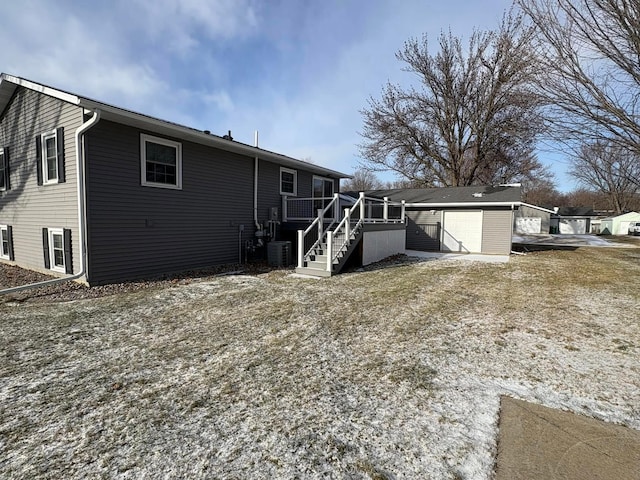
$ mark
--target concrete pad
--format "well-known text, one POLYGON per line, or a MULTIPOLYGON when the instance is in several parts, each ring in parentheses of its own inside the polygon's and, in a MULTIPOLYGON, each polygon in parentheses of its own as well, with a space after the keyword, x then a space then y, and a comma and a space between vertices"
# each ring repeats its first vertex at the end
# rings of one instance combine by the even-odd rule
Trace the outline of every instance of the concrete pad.
POLYGON ((506 263, 510 260, 508 255, 498 255, 476 254, 457 253, 439 252, 430 252, 411 250, 405 250, 405 255, 412 257, 423 258, 427 259, 456 260, 476 261, 490 263, 506 263))
POLYGON ((623 480, 640 480, 640 431, 578 415, 502 396, 495 480, 623 480))

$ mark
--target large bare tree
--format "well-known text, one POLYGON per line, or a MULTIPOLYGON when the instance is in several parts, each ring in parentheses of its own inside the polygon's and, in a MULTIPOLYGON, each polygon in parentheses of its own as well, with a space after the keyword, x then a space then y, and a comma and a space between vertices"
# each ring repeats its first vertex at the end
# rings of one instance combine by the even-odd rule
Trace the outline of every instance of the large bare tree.
POLYGON ((540 71, 530 47, 532 28, 524 27, 521 17, 506 15, 498 31, 474 32, 465 48, 460 38, 444 32, 439 38, 439 51, 432 55, 425 35, 422 40, 410 39, 395 56, 405 64, 405 70, 415 74, 420 82, 420 87, 404 88, 389 83, 385 86, 380 99, 370 98, 368 107, 362 111, 364 119, 363 143, 359 146, 364 165, 373 170, 390 170, 417 186, 459 186, 520 180, 524 177, 533 177, 541 166, 534 154, 535 141, 542 128, 539 99, 531 87, 536 74, 540 71))
POLYGON ((536 29, 536 45, 544 73, 539 87, 547 100, 550 126, 555 140, 563 142, 579 154, 581 146, 603 141, 624 146, 636 154, 640 154, 640 3, 636 0, 515 0, 521 9, 531 20, 536 29))
POLYGON ((640 162, 637 156, 626 147, 613 143, 597 142, 583 146, 578 154, 573 157, 572 162, 571 174, 583 185, 589 189, 602 193, 607 197, 611 209, 618 214, 636 206, 640 189, 635 179, 640 178, 640 162))
POLYGON ((383 185, 377 177, 374 172, 372 172, 363 168, 361 168, 354 171, 352 178, 345 181, 342 185, 341 190, 344 191, 362 191, 378 189, 382 188, 383 185))

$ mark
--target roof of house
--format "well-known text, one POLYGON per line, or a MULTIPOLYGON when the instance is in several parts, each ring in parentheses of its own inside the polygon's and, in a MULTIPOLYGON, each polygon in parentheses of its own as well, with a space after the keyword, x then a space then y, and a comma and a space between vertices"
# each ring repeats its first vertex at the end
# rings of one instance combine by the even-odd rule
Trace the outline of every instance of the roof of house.
POLYGON ((560 207, 558 210, 557 215, 566 217, 570 216, 579 217, 586 217, 595 216, 595 213, 591 207, 560 207))
POLYGON ((4 111, 18 86, 33 90, 89 110, 100 110, 101 119, 108 120, 184 140, 193 142, 252 157, 256 157, 292 168, 299 168, 332 178, 351 178, 349 175, 277 153, 208 133, 204 131, 192 128, 111 105, 8 74, 2 73, 0 77, 0 113, 4 111))
MULTIPOLYGON (((407 205, 420 206, 456 205, 476 204, 480 206, 502 204, 507 205, 512 204, 519 205, 521 198, 521 186, 503 185, 505 186, 486 186, 452 187, 402 189, 370 190, 364 192, 365 196, 379 198, 386 197, 395 202, 405 201, 407 205)), ((347 195, 357 197, 357 192, 346 192, 347 195)))
POLYGON ((618 219, 623 220, 632 220, 632 221, 637 219, 640 220, 640 213, 631 211, 633 212, 629 212, 615 216, 612 216, 602 219, 604 221, 618 219))

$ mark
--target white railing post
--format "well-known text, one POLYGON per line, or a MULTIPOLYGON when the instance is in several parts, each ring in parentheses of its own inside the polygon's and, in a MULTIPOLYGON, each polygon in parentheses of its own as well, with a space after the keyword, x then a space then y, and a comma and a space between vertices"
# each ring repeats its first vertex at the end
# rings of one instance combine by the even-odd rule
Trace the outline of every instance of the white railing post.
POLYGON ((299 268, 303 268, 304 264, 304 248, 305 250, 304 241, 304 231, 302 230, 298 230, 298 245, 297 254, 298 258, 297 260, 298 266, 299 268))
POLYGON ((287 222, 288 215, 287 206, 287 199, 288 197, 286 195, 282 197, 282 223, 287 222))
POLYGON ((401 205, 401 219, 402 223, 405 223, 405 207, 406 201, 404 200, 402 200, 401 205))
POLYGON ((334 218, 335 222, 339 222, 340 221, 339 200, 339 194, 335 193, 333 197, 334 207, 333 206, 334 214, 334 218))
POLYGON ((317 211, 318 225, 318 241, 320 241, 322 237, 324 225, 323 216, 323 209, 318 209, 317 211))
POLYGON ((332 266, 333 258, 332 260, 333 252, 333 232, 328 230, 327 235, 327 246, 326 250, 327 262, 326 271, 331 272, 332 270, 332 266))
POLYGON ((360 219, 364 224, 365 214, 364 210, 365 208, 365 196, 364 192, 360 192, 359 194, 359 198, 358 202, 360 202, 360 219))
POLYGON ((383 219, 386 224, 388 221, 388 210, 389 198, 387 197, 383 197, 384 202, 383 207, 383 219))
POLYGON ((350 239, 351 230, 350 221, 350 209, 345 207, 344 211, 345 223, 345 240, 347 243, 350 239))

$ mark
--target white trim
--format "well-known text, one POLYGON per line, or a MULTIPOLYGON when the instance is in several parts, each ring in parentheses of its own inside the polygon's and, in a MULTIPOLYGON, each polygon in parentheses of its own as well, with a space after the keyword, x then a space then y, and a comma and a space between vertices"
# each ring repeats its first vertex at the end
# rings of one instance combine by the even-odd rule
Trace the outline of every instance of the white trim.
POLYGON ((145 186, 161 188, 182 190, 182 143, 145 134, 140 134, 140 150, 141 172, 141 185, 145 186), (146 176, 146 143, 148 142, 168 146, 174 148, 176 151, 176 184, 169 184, 147 181, 146 176))
POLYGON ((62 273, 66 273, 65 257, 64 246, 64 229, 58 228, 47 228, 48 236, 49 252, 50 270, 56 271, 62 273), (53 239, 54 235, 60 235, 62 242, 62 266, 55 266, 54 243, 53 239))
POLYGON ((523 206, 535 209, 553 214, 557 214, 557 212, 546 208, 535 205, 522 202, 521 201, 521 206, 523 206))
POLYGON ((496 206, 511 207, 519 207, 522 203, 518 201, 515 202, 448 202, 420 203, 410 203, 408 202, 404 205, 407 207, 418 207, 422 208, 429 207, 467 207, 471 208, 488 207, 496 206))
POLYGON ((58 154, 58 144, 57 131, 55 128, 53 131, 41 134, 41 155, 42 181, 43 185, 59 184, 60 173, 58 170, 59 163, 58 154), (53 138, 55 147, 55 155, 56 175, 55 179, 50 179, 48 175, 47 153, 46 142, 48 138, 53 138))
POLYGON ((0 78, 0 80, 5 80, 15 84, 59 99, 71 103, 78 105, 80 103, 80 99, 78 96, 33 82, 28 80, 17 77, 9 74, 3 73, 0 78))
MULTIPOLYGON (((3 161, 0 167, 0 169, 4 175, 4 171, 6 171, 6 166, 3 162, 7 161, 6 157, 4 154, 4 148, 0 147, 0 157, 3 157, 3 161)), ((4 179, 4 185, 0 187, 0 191, 7 191, 6 187, 7 185, 8 179, 3 177, 4 179)))
POLYGON ((0 258, 7 260, 10 260, 10 252, 7 252, 6 256, 3 252, 2 247, 3 238, 4 234, 3 232, 6 232, 7 238, 6 237, 7 242, 10 242, 10 239, 8 237, 8 225, 0 225, 0 258))
POLYGON ((297 195, 297 185, 298 183, 297 170, 292 169, 284 167, 280 167, 280 179, 279 177, 280 185, 280 195, 290 195, 296 197, 297 195), (293 191, 291 192, 284 191, 282 187, 283 183, 282 176, 283 173, 289 173, 293 175, 293 191))

